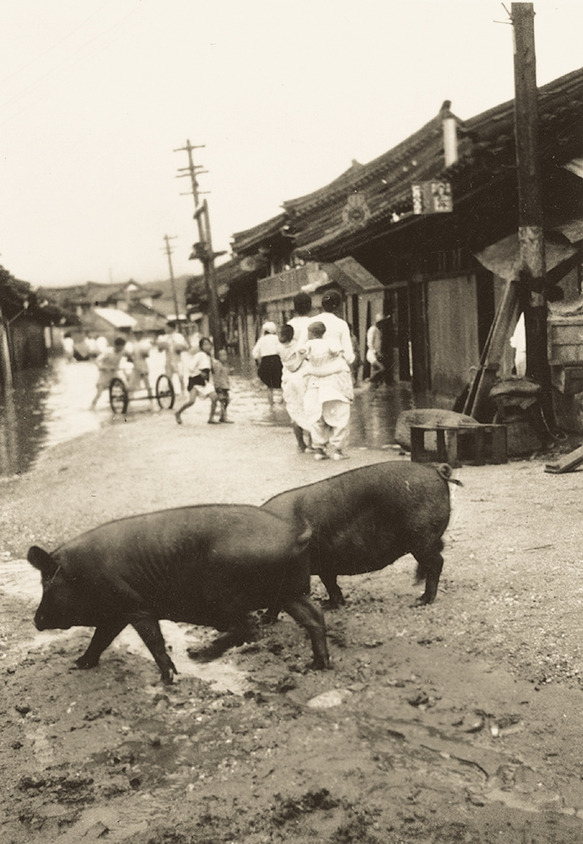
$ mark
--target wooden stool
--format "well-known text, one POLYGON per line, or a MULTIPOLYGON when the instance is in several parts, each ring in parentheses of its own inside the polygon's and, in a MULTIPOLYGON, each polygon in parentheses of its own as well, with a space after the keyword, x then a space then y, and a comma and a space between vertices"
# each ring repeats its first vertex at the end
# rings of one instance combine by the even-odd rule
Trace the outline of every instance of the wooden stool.
POLYGON ((478 465, 507 463, 507 431, 505 425, 481 424, 476 426, 460 427, 420 425, 411 426, 411 460, 415 462, 445 462, 454 467, 467 463, 478 465), (428 432, 434 434, 436 439, 436 449, 426 448, 425 437, 428 432))

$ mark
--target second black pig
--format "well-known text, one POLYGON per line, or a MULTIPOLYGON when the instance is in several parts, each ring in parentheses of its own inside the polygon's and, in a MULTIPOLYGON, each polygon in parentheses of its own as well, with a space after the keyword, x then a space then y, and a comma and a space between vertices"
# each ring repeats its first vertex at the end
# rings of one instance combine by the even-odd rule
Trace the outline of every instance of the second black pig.
POLYGON ((460 483, 451 479, 451 468, 446 464, 436 466, 399 462, 385 462, 359 468, 276 495, 263 504, 261 508, 287 519, 297 510, 313 529, 309 543, 311 571, 320 577, 329 593, 329 606, 335 607, 346 602, 337 581, 338 575, 354 575, 381 569, 410 552, 417 561, 416 579, 425 583, 425 590, 418 600, 419 604, 429 604, 435 600, 443 564, 443 536, 450 519, 450 498, 448 482, 460 483))

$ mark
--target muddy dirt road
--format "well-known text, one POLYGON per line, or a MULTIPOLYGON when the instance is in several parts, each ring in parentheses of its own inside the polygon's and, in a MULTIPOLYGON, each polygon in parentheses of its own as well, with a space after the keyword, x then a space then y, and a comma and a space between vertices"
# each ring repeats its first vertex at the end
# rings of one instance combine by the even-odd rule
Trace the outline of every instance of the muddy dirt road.
MULTIPOLYGON (((415 562, 408 556, 380 573, 341 580, 349 605, 327 615, 332 670, 308 672, 309 646, 303 632, 287 617, 212 666, 198 666, 187 658, 188 645, 213 637, 214 631, 167 624, 163 627, 181 674, 172 688, 160 685, 156 665, 130 633, 105 652, 98 669, 82 672, 71 668, 91 634, 87 629, 37 634, 30 622, 40 595, 39 575, 22 560, 32 542, 48 547, 102 521, 135 512, 206 501, 263 502, 273 493, 359 465, 403 457, 392 451, 356 450, 345 464, 317 464, 294 453, 289 430, 230 425, 217 445, 215 427, 193 423, 180 429, 167 417, 153 414, 52 450, 32 473, 0 483, 0 599, 1 745, 0 843, 9 844, 51 842, 149 844, 297 842, 511 842, 583 842, 582 686, 580 506, 583 474, 547 475, 540 460, 456 470, 465 486, 452 489, 453 515, 446 537, 445 568, 435 605, 412 608, 420 589, 412 583, 415 562)), ((314 579, 314 596, 323 599, 325 591, 314 579)))

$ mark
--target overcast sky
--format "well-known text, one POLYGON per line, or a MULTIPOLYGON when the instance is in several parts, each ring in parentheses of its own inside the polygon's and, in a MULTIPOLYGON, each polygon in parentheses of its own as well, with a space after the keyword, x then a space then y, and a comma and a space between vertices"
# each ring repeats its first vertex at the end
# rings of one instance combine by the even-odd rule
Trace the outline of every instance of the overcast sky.
MULTIPOLYGON (((324 186, 349 167, 353 158, 364 163, 387 151, 435 116, 445 98, 463 121, 514 96, 512 30, 503 4, 492 0, 118 0, 0 0, 0 263, 16 277, 36 285, 159 280, 170 275, 162 236, 172 235, 174 275, 201 271, 199 263, 188 260, 196 229, 188 179, 175 177, 188 163, 186 152, 173 152, 187 141, 206 147, 195 151, 195 161, 210 172, 199 177, 201 190, 208 190, 214 249, 229 250, 231 236, 279 214, 281 203, 324 186)), ((534 0, 537 77, 539 86, 582 66, 583 0, 534 0)))

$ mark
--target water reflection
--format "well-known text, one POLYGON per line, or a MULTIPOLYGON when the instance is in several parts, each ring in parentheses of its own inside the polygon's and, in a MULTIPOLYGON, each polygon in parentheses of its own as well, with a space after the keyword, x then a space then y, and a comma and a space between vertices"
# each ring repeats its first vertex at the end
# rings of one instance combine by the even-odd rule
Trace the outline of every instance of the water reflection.
POLYGON ((395 442, 395 429, 398 416, 402 411, 411 409, 414 405, 411 392, 408 387, 401 385, 382 386, 377 389, 371 388, 367 383, 355 389, 354 402, 351 417, 351 423, 349 443, 352 447, 362 447, 381 448, 389 446, 395 442))
MULTIPOLYGON (((103 393, 96 412, 89 409, 95 388, 97 370, 93 362, 67 362, 61 357, 53 358, 45 368, 17 373, 13 388, 0 398, 0 475, 10 475, 30 470, 44 450, 113 422, 107 393, 103 393)), ((394 442, 395 425, 399 413, 414 406, 410 391, 404 386, 382 387, 375 391, 365 384, 356 388, 351 423, 350 447, 385 448, 394 442)), ((257 377, 253 363, 244 362, 237 364, 231 380, 232 408, 237 419, 259 425, 272 426, 288 426, 289 419, 283 405, 277 403, 273 409, 269 409, 266 390, 257 377)), ((127 416, 128 421, 139 418, 142 413, 153 412, 149 401, 131 401, 127 416)), ((163 356, 155 351, 150 358, 152 384, 163 369, 163 356)))
POLYGON ((63 359, 54 359, 43 369, 31 369, 16 373, 13 388, 0 395, 0 470, 3 475, 21 473, 31 468, 43 448, 57 444, 99 427, 99 415, 91 413, 88 409, 91 395, 96 378, 94 365, 87 363, 66 364, 63 359))

